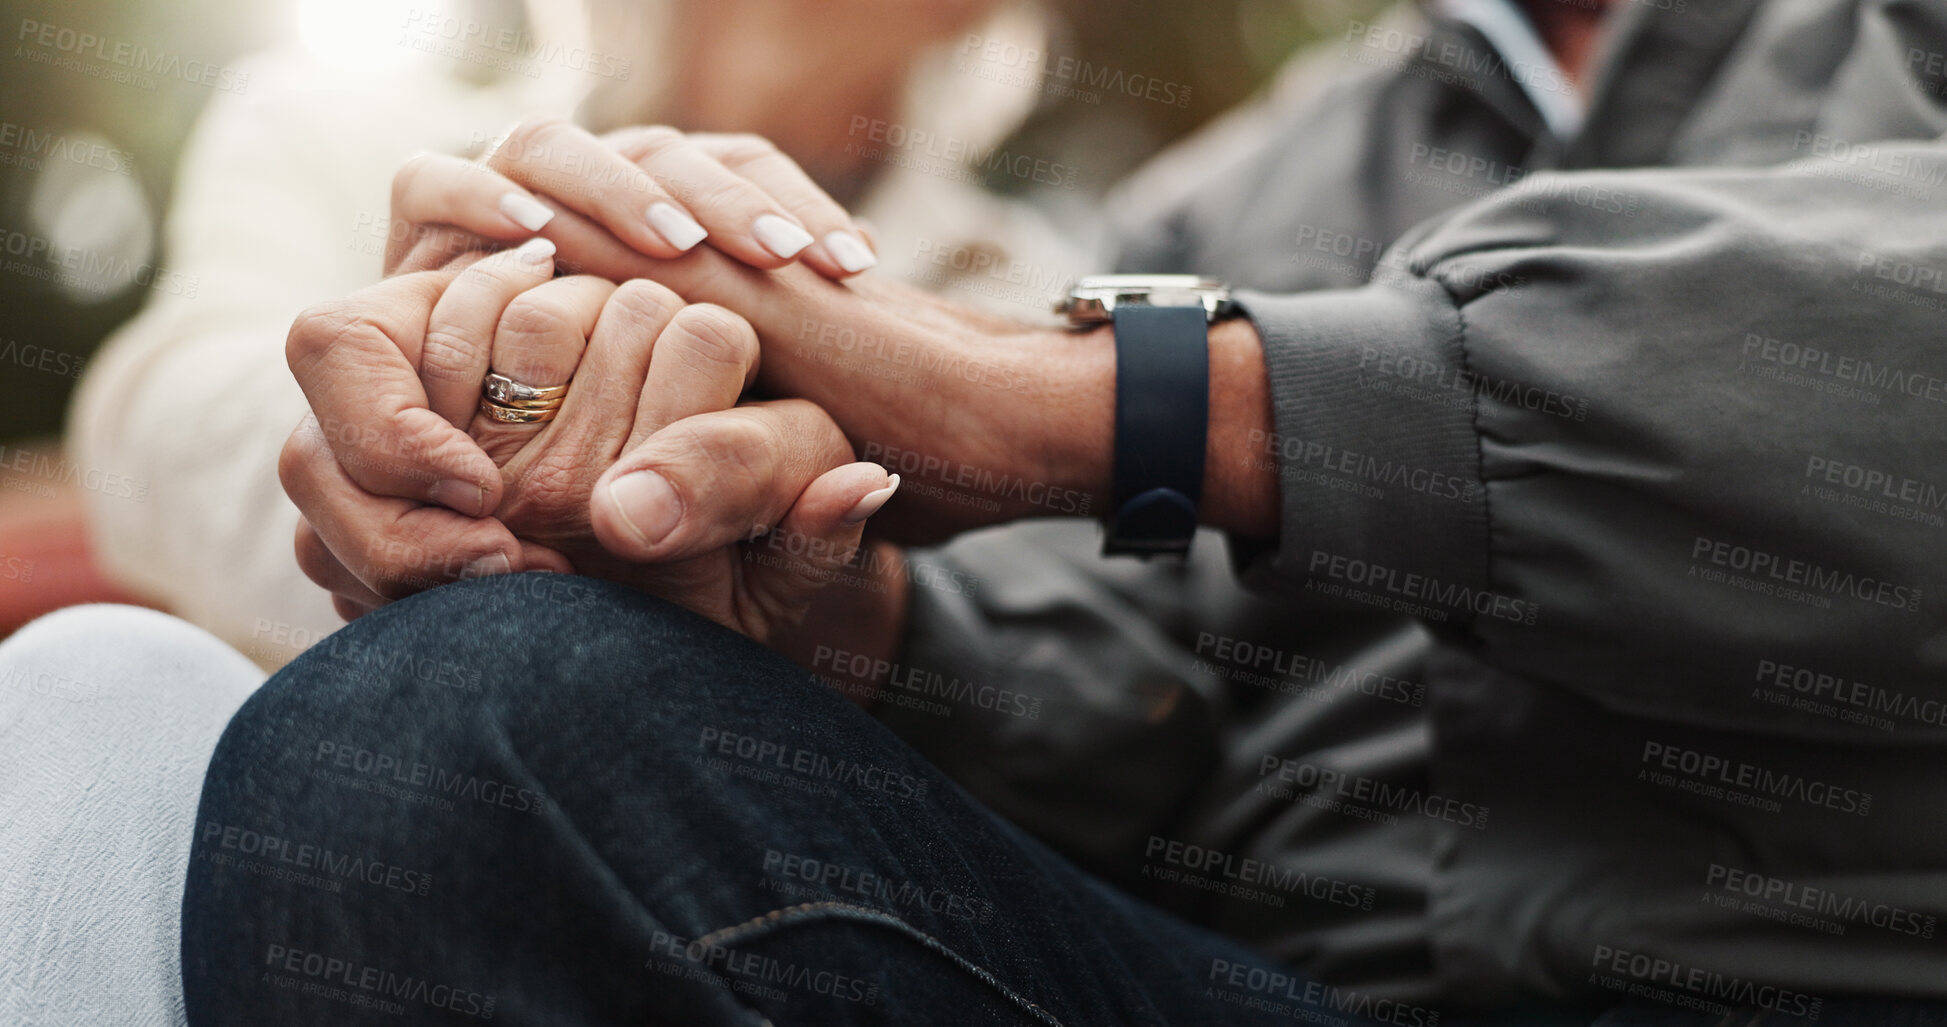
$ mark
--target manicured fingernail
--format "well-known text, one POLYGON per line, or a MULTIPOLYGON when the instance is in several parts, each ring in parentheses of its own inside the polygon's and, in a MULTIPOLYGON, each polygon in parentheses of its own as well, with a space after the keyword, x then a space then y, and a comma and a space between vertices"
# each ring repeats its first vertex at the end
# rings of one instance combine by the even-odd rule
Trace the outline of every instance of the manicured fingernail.
POLYGON ((479 485, 460 480, 450 479, 437 482, 430 490, 430 497, 435 503, 469 516, 477 517, 483 514, 485 506, 485 492, 479 485))
POLYGON ((460 573, 461 579, 469 579, 507 574, 511 572, 511 564, 507 556, 501 553, 494 553, 473 560, 463 567, 460 573))
POLYGON ((825 243, 834 260, 847 272, 858 273, 875 266, 878 262, 877 257, 859 237, 847 231, 830 232, 825 238, 825 243))
POLYGON ((647 217, 653 229, 671 245, 681 251, 689 251, 708 236, 707 231, 690 215, 668 202, 659 202, 648 207, 647 217))
POLYGON ((896 473, 890 476, 890 483, 885 487, 870 493, 863 497, 843 518, 843 523, 848 525, 857 524, 869 518, 881 510, 897 491, 901 483, 901 477, 896 473))
POLYGON ((538 266, 556 254, 556 245, 550 240, 543 238, 535 238, 524 243, 515 250, 516 258, 525 265, 538 266))
POLYGON ((766 214, 757 219, 753 227, 753 233, 758 242, 767 250, 782 259, 792 259, 815 241, 810 234, 798 226, 776 215, 766 214))
POLYGON ((664 477, 652 471, 638 471, 616 479, 609 487, 610 499, 621 518, 644 544, 652 546, 662 541, 679 523, 683 514, 682 501, 664 477))
POLYGON ((555 212, 538 201, 522 193, 511 192, 502 196, 499 202, 499 209, 506 216, 529 231, 538 231, 552 219, 555 212))

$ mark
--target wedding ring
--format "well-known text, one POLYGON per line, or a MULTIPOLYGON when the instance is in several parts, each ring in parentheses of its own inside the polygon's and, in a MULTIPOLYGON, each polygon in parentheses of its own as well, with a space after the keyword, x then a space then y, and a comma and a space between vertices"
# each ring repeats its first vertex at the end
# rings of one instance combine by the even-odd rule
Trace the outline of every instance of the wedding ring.
POLYGON ((564 400, 568 390, 568 385, 541 387, 531 386, 497 372, 491 372, 482 381, 482 393, 485 398, 500 405, 522 409, 543 409, 550 405, 557 406, 564 400))
POLYGON ((479 410, 490 418, 501 423, 536 424, 553 420, 565 401, 568 385, 541 387, 531 386, 494 371, 483 378, 479 410))

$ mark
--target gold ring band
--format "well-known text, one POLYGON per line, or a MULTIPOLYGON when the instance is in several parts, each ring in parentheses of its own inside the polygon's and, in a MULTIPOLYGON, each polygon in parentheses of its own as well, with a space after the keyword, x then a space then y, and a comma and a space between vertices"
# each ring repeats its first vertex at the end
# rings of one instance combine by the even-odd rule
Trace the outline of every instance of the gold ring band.
POLYGON ((544 423, 555 419, 559 411, 559 403, 549 407, 536 409, 525 409, 496 403, 484 398, 479 405, 479 410, 493 420, 502 423, 533 424, 544 423))
POLYGON ((504 408, 531 411, 556 410, 564 405, 565 400, 561 398, 527 400, 529 399, 502 400, 487 396, 482 396, 482 403, 490 403, 504 408))

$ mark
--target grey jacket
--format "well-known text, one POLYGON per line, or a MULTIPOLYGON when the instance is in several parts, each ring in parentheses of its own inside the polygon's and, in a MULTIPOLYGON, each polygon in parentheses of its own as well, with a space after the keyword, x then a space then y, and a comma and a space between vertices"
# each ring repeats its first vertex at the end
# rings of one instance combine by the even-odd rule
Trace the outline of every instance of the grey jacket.
POLYGON ((1582 131, 1559 139, 1538 114, 1536 69, 1508 64, 1473 27, 1436 18, 1354 29, 1305 59, 1330 85, 1240 117, 1126 192, 1125 268, 1213 273, 1245 286, 1273 376, 1276 430, 1233 459, 1274 463, 1282 481, 1283 533, 1274 542, 1205 538, 1182 568, 1101 561, 1084 523, 1014 526, 917 557, 912 627, 886 719, 982 798, 1105 877, 1190 918, 1257 943, 1351 993, 1412 1003, 1618 997, 1641 985, 1674 1001, 1812 1011, 1821 997, 1858 992, 1947 998, 1947 815, 1947 144, 1947 2, 1937 0, 1659 0, 1619 5, 1582 131))

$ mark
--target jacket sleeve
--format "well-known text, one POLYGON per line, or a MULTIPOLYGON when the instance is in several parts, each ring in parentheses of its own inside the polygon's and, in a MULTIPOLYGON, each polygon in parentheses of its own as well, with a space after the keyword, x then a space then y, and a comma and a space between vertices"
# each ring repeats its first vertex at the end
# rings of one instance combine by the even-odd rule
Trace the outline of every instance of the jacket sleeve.
POLYGON ((1788 713, 1749 700, 1766 683, 1809 694, 1939 683, 1947 661, 1941 587, 1947 564, 1947 352, 1941 329, 1947 298, 1947 148, 1936 142, 1891 143, 1766 169, 1621 171, 1537 175, 1406 236, 1363 289, 1244 299, 1264 341, 1274 394, 1275 428, 1233 459, 1276 466, 1283 502, 1281 539, 1246 570, 1253 583, 1306 602, 1409 613, 1468 645, 1496 668, 1577 689, 1613 709, 1720 726, 1784 726, 1788 713))

